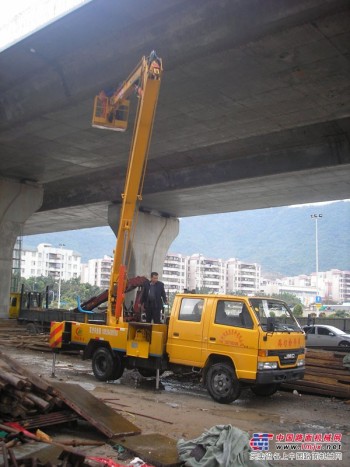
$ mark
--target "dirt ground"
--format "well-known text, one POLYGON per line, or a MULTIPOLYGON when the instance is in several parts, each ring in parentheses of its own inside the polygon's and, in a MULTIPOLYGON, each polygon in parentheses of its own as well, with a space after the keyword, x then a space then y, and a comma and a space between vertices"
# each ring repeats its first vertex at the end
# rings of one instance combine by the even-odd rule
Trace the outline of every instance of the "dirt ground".
MULTIPOLYGON (((79 356, 58 355, 56 365, 56 379, 60 381, 79 384, 98 398, 104 401, 141 429, 142 434, 156 433, 168 436, 176 441, 181 438, 189 440, 199 437, 204 431, 214 426, 230 424, 246 432, 251 436, 255 433, 269 433, 274 435, 273 442, 270 442, 269 451, 275 454, 275 460, 270 461, 271 465, 309 466, 344 465, 350 465, 350 404, 344 401, 321 396, 310 395, 281 391, 269 397, 257 397, 248 389, 243 391, 239 399, 229 405, 222 405, 213 401, 205 390, 194 378, 178 379, 169 374, 163 375, 161 379, 161 389, 155 390, 155 379, 141 377, 137 371, 126 371, 123 377, 118 381, 106 383, 98 382, 93 376, 90 361, 82 361, 79 356), (282 456, 276 449, 275 442, 276 435, 299 434, 342 434, 340 451, 342 459, 334 457, 334 451, 328 451, 324 454, 332 453, 328 460, 323 459, 299 460, 291 451, 287 451, 287 458, 276 460, 277 455, 282 456)), ((0 350, 43 377, 50 381, 52 370, 52 358, 50 353, 4 346, 0 345, 0 350)), ((89 455, 106 456, 112 457, 117 462, 127 464, 130 459, 118 460, 118 453, 107 445, 88 449, 89 455)), ((54 436, 77 439, 79 435, 62 426, 54 432, 54 436)), ((310 457, 311 451, 304 450, 305 455, 310 457)))

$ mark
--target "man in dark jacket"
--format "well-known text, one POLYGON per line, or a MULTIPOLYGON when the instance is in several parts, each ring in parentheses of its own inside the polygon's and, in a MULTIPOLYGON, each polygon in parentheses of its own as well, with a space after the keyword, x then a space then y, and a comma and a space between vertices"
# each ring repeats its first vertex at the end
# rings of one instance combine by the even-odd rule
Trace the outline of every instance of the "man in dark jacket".
POLYGON ((145 310, 146 314, 146 322, 151 323, 153 318, 153 324, 160 324, 161 312, 163 308, 163 304, 167 304, 167 299, 165 291, 163 282, 159 281, 157 272, 151 272, 151 280, 145 284, 141 299, 141 307, 145 310))

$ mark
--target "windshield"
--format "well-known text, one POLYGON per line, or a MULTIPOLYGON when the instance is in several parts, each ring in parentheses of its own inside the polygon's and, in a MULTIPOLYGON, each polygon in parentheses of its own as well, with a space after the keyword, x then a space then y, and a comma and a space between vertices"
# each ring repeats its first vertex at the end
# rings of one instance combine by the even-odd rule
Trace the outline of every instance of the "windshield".
POLYGON ((264 331, 270 331, 287 332, 298 331, 303 332, 299 325, 288 306, 283 302, 278 300, 259 298, 251 298, 249 301, 261 326, 264 331), (273 328, 270 326, 273 325, 273 328))

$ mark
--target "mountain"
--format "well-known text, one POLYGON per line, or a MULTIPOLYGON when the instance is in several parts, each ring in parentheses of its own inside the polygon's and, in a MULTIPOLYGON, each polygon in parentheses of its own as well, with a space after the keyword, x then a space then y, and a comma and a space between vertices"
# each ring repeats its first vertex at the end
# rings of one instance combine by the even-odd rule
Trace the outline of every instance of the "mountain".
MULTIPOLYGON (((273 208, 184 218, 180 220, 180 232, 168 251, 188 255, 199 253, 209 257, 226 259, 234 257, 243 261, 260 263, 264 272, 279 273, 286 276, 310 273, 316 271, 316 221, 310 215, 323 214, 317 221, 319 272, 333 269, 350 270, 350 201, 339 201, 333 203, 273 208)), ((86 229, 23 237, 23 248, 34 248, 40 243, 50 243, 55 246, 61 244, 82 254, 82 262, 112 254, 115 247, 115 237, 109 227, 86 229)))

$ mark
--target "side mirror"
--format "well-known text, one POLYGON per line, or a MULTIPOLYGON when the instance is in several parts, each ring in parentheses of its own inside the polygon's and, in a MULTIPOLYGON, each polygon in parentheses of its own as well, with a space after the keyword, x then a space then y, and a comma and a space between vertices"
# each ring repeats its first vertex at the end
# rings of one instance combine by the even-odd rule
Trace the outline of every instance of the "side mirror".
POLYGON ((274 332, 275 328, 275 318, 273 317, 268 317, 267 320, 267 332, 274 332))

